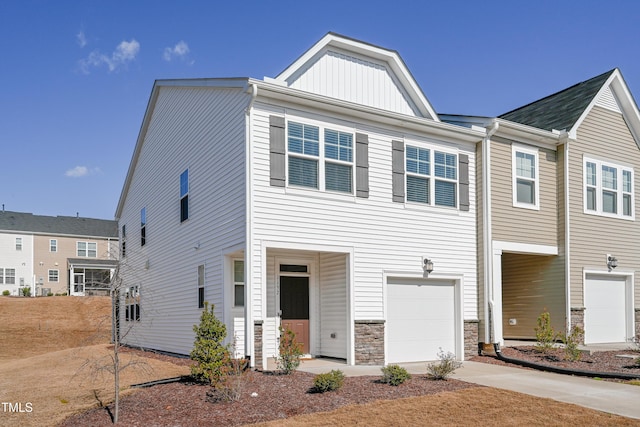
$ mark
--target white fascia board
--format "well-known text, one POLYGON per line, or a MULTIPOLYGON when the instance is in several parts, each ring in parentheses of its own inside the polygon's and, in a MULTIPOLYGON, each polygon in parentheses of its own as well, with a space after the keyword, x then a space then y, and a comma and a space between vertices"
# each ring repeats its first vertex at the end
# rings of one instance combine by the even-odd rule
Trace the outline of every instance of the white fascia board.
POLYGON ((494 251, 528 254, 539 255, 558 255, 558 247, 556 246, 534 244, 500 241, 495 240, 492 242, 494 251))
POLYGON ((546 148, 550 148, 555 150, 562 141, 562 137, 565 133, 558 133, 541 129, 535 127, 529 126, 514 122, 496 118, 492 122, 487 128, 491 128, 495 122, 499 124, 499 128, 495 135, 510 139, 517 139, 518 141, 546 148))
POLYGON ((222 88, 231 88, 248 89, 249 85, 249 78, 210 78, 206 79, 177 79, 155 80, 145 112, 132 157, 123 186, 114 217, 117 222, 120 219, 135 167, 137 163, 142 146, 156 103, 159 91, 163 87, 199 87, 222 88))
POLYGON ((331 33, 327 33, 324 37, 308 50, 275 78, 277 80, 281 82, 285 82, 318 54, 330 47, 334 47, 366 57, 373 58, 389 65, 400 81, 402 85, 407 91, 413 102, 423 115, 435 121, 440 121, 437 114, 425 96, 423 92, 411 74, 406 65, 397 52, 331 33))
POLYGON ((471 129, 425 118, 406 115, 324 96, 261 81, 249 79, 249 83, 258 85, 258 97, 268 98, 303 105, 330 112, 334 115, 338 114, 375 121, 375 122, 409 129, 456 142, 479 143, 486 134, 484 130, 471 129))

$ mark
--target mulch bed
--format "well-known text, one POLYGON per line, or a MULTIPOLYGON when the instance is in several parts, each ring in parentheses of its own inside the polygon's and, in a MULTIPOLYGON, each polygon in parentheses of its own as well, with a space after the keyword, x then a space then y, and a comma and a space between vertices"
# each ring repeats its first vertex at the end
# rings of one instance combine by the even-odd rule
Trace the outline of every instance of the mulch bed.
MULTIPOLYGON (((478 386, 456 380, 436 381, 428 379, 424 376, 415 376, 403 384, 396 387, 380 383, 380 376, 346 377, 342 389, 322 394, 312 392, 314 374, 299 372, 289 375, 281 375, 251 371, 247 372, 240 400, 233 402, 221 401, 211 387, 187 382, 164 384, 139 390, 121 399, 119 418, 121 424, 131 426, 234 426, 286 418, 296 415, 324 411, 331 411, 346 405, 433 394, 445 391, 453 391, 478 386), (258 396, 252 397, 253 392, 258 396)), ((61 426, 111 426, 112 407, 94 409, 68 418, 61 426)), ((158 354, 153 357, 165 358, 170 357, 158 354)), ((182 359, 184 364, 189 359, 182 359)))
MULTIPOLYGON (((563 348, 554 348, 545 353, 538 352, 534 346, 522 346, 520 347, 506 347, 502 349, 502 353, 505 357, 515 359, 527 361, 542 365, 567 369, 594 372, 594 377, 597 377, 597 373, 619 373, 636 375, 640 375, 640 365, 635 365, 635 358, 640 357, 640 351, 633 349, 624 350, 595 352, 591 354, 583 352, 579 361, 568 361, 563 348), (620 355, 634 356, 634 358, 624 357, 620 355)), ((514 366, 518 366, 504 362, 492 356, 475 356, 471 360, 487 363, 514 366)))

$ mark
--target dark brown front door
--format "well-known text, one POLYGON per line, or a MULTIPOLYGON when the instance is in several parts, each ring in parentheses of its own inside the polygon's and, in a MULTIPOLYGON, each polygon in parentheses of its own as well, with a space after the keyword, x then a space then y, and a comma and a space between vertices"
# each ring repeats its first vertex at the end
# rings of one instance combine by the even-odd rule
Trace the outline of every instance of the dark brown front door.
POLYGON ((289 328, 295 333, 297 342, 301 344, 303 353, 309 354, 310 350, 309 343, 309 277, 298 277, 280 276, 280 298, 281 324, 284 329, 289 328))

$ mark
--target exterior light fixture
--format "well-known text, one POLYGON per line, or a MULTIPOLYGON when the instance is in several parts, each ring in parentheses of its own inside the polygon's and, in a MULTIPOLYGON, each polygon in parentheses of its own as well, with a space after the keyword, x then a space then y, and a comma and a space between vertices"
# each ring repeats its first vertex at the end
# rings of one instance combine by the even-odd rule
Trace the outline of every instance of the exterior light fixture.
POLYGON ((608 271, 612 271, 614 269, 618 266, 618 261, 616 257, 609 254, 607 254, 607 263, 608 271))
POLYGON ((423 257, 423 270, 428 274, 429 274, 434 270, 434 266, 433 261, 425 257, 423 257))

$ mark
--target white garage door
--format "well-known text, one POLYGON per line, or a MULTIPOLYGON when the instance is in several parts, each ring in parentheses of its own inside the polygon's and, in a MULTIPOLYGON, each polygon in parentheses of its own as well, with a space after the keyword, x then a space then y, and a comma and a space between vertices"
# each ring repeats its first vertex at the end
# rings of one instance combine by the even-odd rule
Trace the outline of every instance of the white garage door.
POLYGON ((584 320, 585 326, 585 344, 626 342, 626 282, 624 277, 617 277, 594 275, 586 275, 584 294, 585 308, 584 320))
POLYGON ((387 362, 391 363, 436 360, 440 347, 446 352, 455 353, 456 332, 455 321, 456 312, 455 305, 455 289, 453 281, 395 278, 389 278, 387 293, 387 362))

